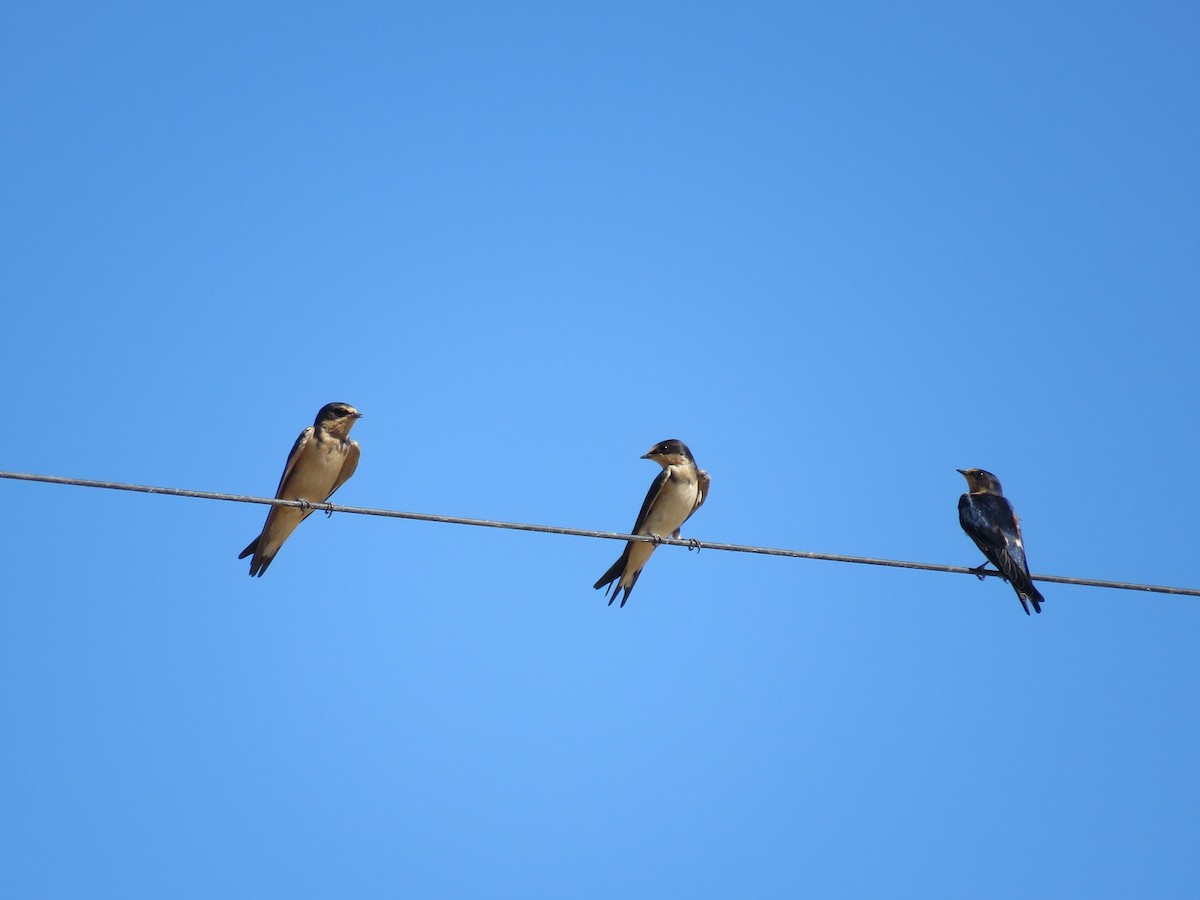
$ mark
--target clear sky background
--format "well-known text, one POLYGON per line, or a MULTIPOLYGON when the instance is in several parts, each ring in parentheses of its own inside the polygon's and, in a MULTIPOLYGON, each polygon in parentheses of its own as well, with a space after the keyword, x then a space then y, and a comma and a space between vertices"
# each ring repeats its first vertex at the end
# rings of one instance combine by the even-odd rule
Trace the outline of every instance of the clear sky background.
MULTIPOLYGON (((657 466, 637 458, 659 439, 682 438, 713 477, 712 497, 684 531, 697 539, 965 565, 982 561, 956 522, 961 466, 994 470, 1020 514, 1034 572, 1195 587, 1200 215, 1200 11, 1189 3, 735 3, 7 4, 0 18, 4 469, 270 496, 295 436, 329 400, 358 406, 362 462, 339 503, 619 531, 630 527, 657 466)), ((617 542, 340 515, 305 521, 260 580, 235 556, 261 527, 265 507, 3 481, 3 621, 0 627, 0 893, 8 897, 881 897, 1195 897, 1200 883, 1200 600, 1046 584, 1044 614, 1029 618, 999 580, 666 547, 658 550, 622 611, 590 587, 621 551, 617 542)))

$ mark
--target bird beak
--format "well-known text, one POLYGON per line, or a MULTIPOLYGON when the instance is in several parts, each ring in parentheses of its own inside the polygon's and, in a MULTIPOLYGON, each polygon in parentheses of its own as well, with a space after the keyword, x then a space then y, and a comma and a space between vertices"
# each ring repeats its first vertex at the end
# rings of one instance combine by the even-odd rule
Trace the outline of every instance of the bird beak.
POLYGON ((965 476, 967 475, 966 470, 960 469, 956 469, 957 472, 965 476))
POLYGON ((638 457, 641 459, 651 459, 653 455, 649 452, 638 457))

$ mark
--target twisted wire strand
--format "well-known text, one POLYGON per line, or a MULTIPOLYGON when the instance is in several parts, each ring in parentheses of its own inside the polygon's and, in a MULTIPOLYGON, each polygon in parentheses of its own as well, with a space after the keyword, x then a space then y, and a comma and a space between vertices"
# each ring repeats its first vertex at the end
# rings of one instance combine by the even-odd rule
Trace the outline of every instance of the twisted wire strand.
MULTIPOLYGON (((299 508, 379 517, 614 540, 651 542, 691 548, 804 559, 991 577, 1000 577, 1000 572, 958 566, 715 542, 692 539, 676 539, 565 527, 393 510, 346 506, 330 503, 313 504, 309 502, 156 486, 23 473, 0 472, 0 478, 14 480, 212 500, 299 508)), ((1042 582, 1183 596, 1200 597, 1200 589, 1070 577, 1056 575, 1034 574, 1031 579, 1042 582)))

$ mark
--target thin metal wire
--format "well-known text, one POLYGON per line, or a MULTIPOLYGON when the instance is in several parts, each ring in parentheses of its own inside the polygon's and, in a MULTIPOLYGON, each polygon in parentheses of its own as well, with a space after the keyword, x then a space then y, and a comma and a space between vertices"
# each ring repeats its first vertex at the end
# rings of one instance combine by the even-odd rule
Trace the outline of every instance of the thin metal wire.
MULTIPOLYGON (((656 538, 650 536, 422 513, 346 506, 330 503, 312 504, 307 502, 164 487, 21 473, 0 472, 0 478, 15 480, 233 502, 315 509, 324 511, 431 522, 625 541, 655 542, 670 545, 763 555, 971 575, 997 577, 1001 573, 991 570, 980 571, 967 567, 722 543, 686 539, 656 538)), ((1185 596, 1200 597, 1200 589, 1077 578, 1053 575, 1032 575, 1034 581, 1185 596)))

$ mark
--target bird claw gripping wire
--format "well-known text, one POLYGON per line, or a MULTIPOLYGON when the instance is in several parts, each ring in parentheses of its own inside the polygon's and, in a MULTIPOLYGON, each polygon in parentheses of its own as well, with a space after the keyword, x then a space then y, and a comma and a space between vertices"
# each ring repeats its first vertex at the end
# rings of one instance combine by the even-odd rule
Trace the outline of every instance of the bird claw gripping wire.
POLYGON ((701 549, 701 544, 697 539, 693 538, 689 538, 687 541, 687 548, 690 553, 694 549, 698 554, 701 549))
POLYGON ((985 562, 975 567, 970 568, 969 571, 977 577, 981 581, 985 580, 986 574, 994 570, 988 570, 988 563, 986 560, 985 562))

